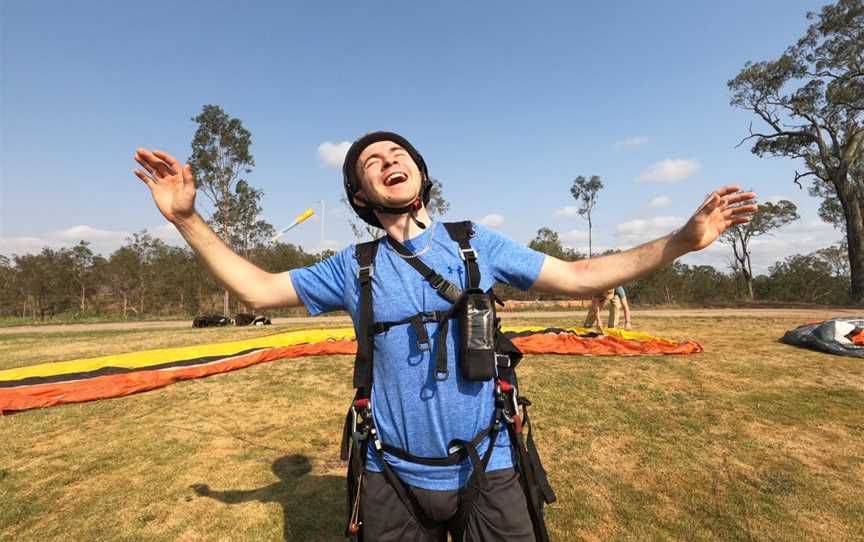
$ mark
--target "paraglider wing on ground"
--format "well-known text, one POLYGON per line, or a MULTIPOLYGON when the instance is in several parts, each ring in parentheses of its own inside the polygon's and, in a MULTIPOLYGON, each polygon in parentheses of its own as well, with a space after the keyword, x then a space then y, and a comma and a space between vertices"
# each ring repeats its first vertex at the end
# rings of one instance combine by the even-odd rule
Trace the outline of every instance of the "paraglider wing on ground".
POLYGON ((832 354, 864 358, 864 318, 838 318, 821 322, 805 324, 785 333, 780 341, 795 346, 804 347, 832 354))

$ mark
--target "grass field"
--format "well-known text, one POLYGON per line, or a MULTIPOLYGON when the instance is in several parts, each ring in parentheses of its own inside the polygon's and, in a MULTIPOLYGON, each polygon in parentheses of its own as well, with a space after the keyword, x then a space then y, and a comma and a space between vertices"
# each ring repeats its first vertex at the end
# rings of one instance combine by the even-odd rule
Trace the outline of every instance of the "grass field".
MULTIPOLYGON (((546 510, 553 540, 864 540, 864 361, 790 348, 776 341, 786 329, 801 323, 800 319, 719 317, 683 318, 645 316, 639 330, 702 341, 706 353, 687 357, 605 358, 528 355, 519 369, 524 391, 535 404, 532 415, 544 461, 560 500, 546 510)), ((337 459, 341 425, 350 397, 351 358, 341 356, 288 360, 179 384, 130 397, 30 411, 0 418, 0 540, 29 541, 61 540, 148 541, 199 540, 342 540, 345 466, 337 459)), ((0 335, 0 369, 151 348, 228 340, 287 329, 277 326, 265 329, 67 332, 0 335)), ((562 325, 574 323, 551 319, 536 323, 562 325)))

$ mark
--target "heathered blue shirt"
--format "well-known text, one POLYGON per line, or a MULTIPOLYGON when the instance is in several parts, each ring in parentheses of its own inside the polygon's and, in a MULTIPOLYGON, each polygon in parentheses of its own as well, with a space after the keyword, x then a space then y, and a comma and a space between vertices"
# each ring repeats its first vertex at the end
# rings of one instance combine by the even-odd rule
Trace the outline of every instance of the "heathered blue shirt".
MULTIPOLYGON (((428 351, 419 351, 416 341, 417 337, 412 325, 400 325, 374 337, 372 402, 373 416, 382 441, 417 456, 442 457, 448 454, 447 445, 454 439, 469 440, 491 423, 494 412, 493 383, 464 380, 457 365, 459 325, 451 321, 447 341, 449 378, 441 382, 434 379, 437 323, 425 324, 433 347, 428 351)), ((374 265, 373 288, 373 308, 376 322, 397 321, 425 311, 446 310, 451 306, 383 238, 380 242, 374 265)), ((350 246, 334 256, 313 266, 290 271, 292 282, 301 300, 313 316, 335 310, 347 310, 358 328, 359 287, 354 246, 350 246)), ((475 225, 475 235, 470 241, 477 255, 481 276, 480 287, 485 291, 499 281, 526 290, 537 280, 545 255, 505 238, 486 228, 475 225)), ((439 223, 433 223, 427 230, 403 244, 411 251, 418 254, 429 246, 419 257, 425 264, 456 285, 465 288, 465 269, 456 244, 439 223)), ((413 486, 433 490, 455 490, 465 484, 472 470, 468 459, 457 465, 438 467, 416 464, 385 454, 385 458, 403 481, 413 486)), ((497 438, 487 472, 513 467, 509 436, 503 430, 497 438)), ((376 453, 370 445, 367 468, 379 472, 383 470, 376 453)), ((477 448, 481 458, 488 446, 488 438, 477 448)))

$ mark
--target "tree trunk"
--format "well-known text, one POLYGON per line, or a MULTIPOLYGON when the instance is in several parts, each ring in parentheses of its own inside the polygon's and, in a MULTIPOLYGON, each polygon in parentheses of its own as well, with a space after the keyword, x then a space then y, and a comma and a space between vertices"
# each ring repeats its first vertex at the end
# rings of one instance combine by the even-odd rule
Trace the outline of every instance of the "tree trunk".
POLYGON ((850 204, 847 213, 847 239, 850 268, 850 299, 853 304, 864 305, 864 221, 864 210, 860 204, 864 203, 855 198, 850 204))
POLYGON ((226 290, 224 290, 223 297, 223 314, 226 316, 230 315, 229 314, 229 303, 230 301, 229 296, 229 292, 226 290))
POLYGON ((588 257, 590 258, 592 255, 592 223, 590 213, 588 214, 589 236, 589 246, 588 257))
POLYGON ((832 180, 836 190, 845 216, 849 262, 850 266, 850 301, 856 305, 864 305, 864 207, 864 201, 862 201, 856 185, 848 179, 848 172, 841 172, 832 180))

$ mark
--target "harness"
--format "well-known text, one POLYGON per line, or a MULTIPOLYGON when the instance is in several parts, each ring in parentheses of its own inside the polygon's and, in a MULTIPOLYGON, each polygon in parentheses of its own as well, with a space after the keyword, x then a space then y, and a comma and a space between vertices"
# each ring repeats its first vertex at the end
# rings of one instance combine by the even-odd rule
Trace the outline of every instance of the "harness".
MULTIPOLYGON (((472 472, 466 485, 460 492, 457 513, 450 523, 460 538, 474 500, 488 485, 485 471, 494 449, 494 444, 500 431, 507 429, 515 454, 516 466, 527 503, 536 540, 548 542, 542 508, 556 499, 541 463, 528 416, 529 399, 519 395, 515 368, 523 355, 500 330, 500 319, 495 316, 494 306, 497 299, 491 290, 482 293, 477 255, 469 242, 474 233, 471 221, 443 224, 452 240, 458 244, 461 258, 465 263, 467 289, 463 291, 415 257, 405 259, 452 307, 442 311, 422 312, 396 322, 375 322, 372 295, 375 257, 379 246, 379 240, 357 244, 359 299, 358 351, 355 359, 353 383, 357 391, 344 423, 341 451, 341 459, 348 461, 347 484, 347 502, 348 524, 345 534, 352 540, 363 542, 360 502, 369 446, 378 454, 385 478, 422 529, 429 531, 434 527, 382 455, 386 452, 406 461, 433 466, 453 466, 467 458, 471 462, 472 472), (494 369, 494 413, 489 425, 469 440, 455 439, 448 444, 449 455, 442 457, 420 457, 381 441, 373 420, 371 401, 374 342, 375 335, 401 325, 411 325, 416 331, 418 348, 422 351, 431 351, 431 344, 424 323, 437 322, 434 378, 441 380, 448 378, 446 340, 451 319, 458 319, 462 332, 463 354, 458 363, 464 365, 474 361, 466 361, 466 335, 474 348, 483 348, 483 339, 465 314, 465 306, 478 301, 490 308, 494 329, 494 344, 489 344, 488 352, 479 350, 480 356, 488 355, 494 369), (487 437, 489 444, 482 458, 477 449, 487 437)), ((471 380, 488 380, 487 372, 463 367, 461 373, 471 380)), ((414 256, 408 249, 393 239, 387 240, 402 256, 414 256)))

